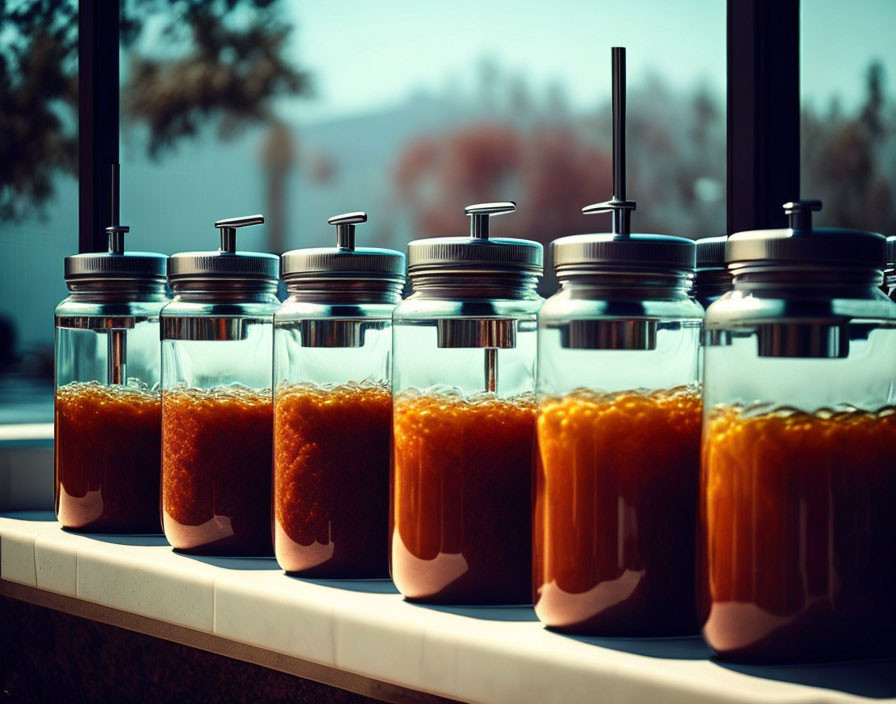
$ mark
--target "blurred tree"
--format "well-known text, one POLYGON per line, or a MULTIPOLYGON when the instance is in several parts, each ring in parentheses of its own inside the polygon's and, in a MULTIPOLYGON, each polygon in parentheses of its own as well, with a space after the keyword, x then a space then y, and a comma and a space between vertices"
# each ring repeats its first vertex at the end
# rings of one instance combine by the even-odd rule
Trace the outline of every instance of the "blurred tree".
POLYGON ((411 211, 416 231, 426 236, 458 234, 458 209, 469 203, 511 199, 509 178, 520 169, 522 154, 520 136, 514 128, 501 124, 476 124, 451 133, 434 137, 422 137, 410 143, 399 158, 396 170, 396 182, 401 199, 411 211))
POLYGON ((826 205, 819 215, 819 222, 840 226, 874 230, 888 234, 896 233, 896 206, 887 155, 891 150, 894 134, 894 112, 887 109, 884 88, 884 72, 881 63, 873 62, 866 71, 866 93, 864 102, 851 117, 847 115, 839 104, 833 102, 827 114, 820 114, 810 106, 803 108, 801 140, 802 158, 802 196, 821 198, 826 205))
POLYGON ((77 113, 77 31, 77 2, 70 0, 66 2, 23 2, 12 4, 0 1, 0 100, 0 200, 0 218, 22 218, 34 205, 43 203, 53 192, 52 176, 56 170, 75 171, 77 159, 76 123, 77 113))
MULTIPOLYGON (((128 64, 122 91, 122 109, 125 120, 148 127, 147 151, 154 157, 183 137, 193 136, 201 125, 217 116, 220 136, 228 137, 245 124, 271 120, 273 99, 279 96, 307 94, 311 87, 309 74, 293 66, 284 55, 292 27, 281 20, 277 0, 126 0, 121 9, 121 45, 127 52, 128 64), (144 41, 150 27, 164 41, 144 41)), ((5 167, 0 173, 0 218, 19 218, 48 199, 53 193, 52 175, 58 170, 75 174, 77 149, 77 0, 21 0, 13 4, 0 0, 0 159, 5 167)))

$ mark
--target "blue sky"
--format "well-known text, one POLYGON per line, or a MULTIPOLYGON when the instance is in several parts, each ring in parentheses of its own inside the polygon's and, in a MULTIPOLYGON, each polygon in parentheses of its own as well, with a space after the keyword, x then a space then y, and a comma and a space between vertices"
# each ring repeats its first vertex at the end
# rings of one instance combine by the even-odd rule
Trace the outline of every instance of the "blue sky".
POLYGON ((454 77, 461 86, 475 79, 477 63, 487 56, 508 72, 524 74, 535 91, 543 90, 552 82, 562 83, 574 108, 589 105, 608 96, 611 45, 627 45, 629 77, 635 82, 650 69, 658 69, 672 82, 689 85, 703 79, 723 90, 725 73, 725 0, 699 0, 681 4, 689 11, 660 14, 660 9, 677 3, 640 0, 625 3, 578 0, 529 1, 525 0, 452 0, 448 2, 415 2, 396 0, 343 0, 339 2, 303 2, 291 4, 297 25, 296 55, 314 74, 321 89, 316 99, 297 108, 296 117, 305 120, 338 115, 397 102, 419 87, 439 91, 454 77), (674 52, 674 60, 662 60, 674 52), (626 10, 613 10, 624 4, 626 10))
MULTIPOLYGON (((286 106, 286 114, 303 122, 362 112, 396 103, 418 88, 440 91, 452 80, 461 88, 476 78, 475 66, 486 56, 511 73, 525 75, 534 91, 543 91, 552 82, 563 84, 573 107, 584 107, 606 99, 609 91, 609 46, 628 46, 629 81, 637 82, 651 70, 677 87, 688 87, 704 82, 722 94, 725 87, 726 0, 539 0, 454 0, 447 2, 400 0, 307 1, 286 3, 297 24, 294 49, 297 59, 317 77, 318 97, 286 106)), ((896 0, 802 0, 802 92, 805 99, 824 104, 836 92, 848 106, 862 96, 861 76, 872 57, 880 57, 892 73, 896 73, 896 43, 891 39, 896 22, 896 0)))
POLYGON ((801 0, 801 90, 804 102, 809 101, 824 106, 834 93, 839 95, 845 106, 853 105, 864 96, 864 71, 873 59, 880 59, 887 70, 888 93, 892 96, 896 90, 896 42, 893 35, 896 30, 896 0, 801 0))

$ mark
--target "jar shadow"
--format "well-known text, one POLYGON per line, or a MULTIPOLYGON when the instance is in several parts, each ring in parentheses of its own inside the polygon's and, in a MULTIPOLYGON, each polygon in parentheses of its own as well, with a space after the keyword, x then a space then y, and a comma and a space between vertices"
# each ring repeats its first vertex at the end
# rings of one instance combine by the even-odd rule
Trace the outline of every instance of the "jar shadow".
POLYGON ((284 573, 287 578, 295 580, 346 591, 377 594, 399 594, 391 580, 387 578, 349 579, 336 579, 310 578, 292 574, 284 573))
POLYGON ((713 658, 713 663, 717 666, 752 676, 834 690, 849 694, 872 698, 890 698, 896 696, 896 658, 859 661, 809 663, 797 665, 753 665, 728 662, 713 658))
POLYGON ((538 620, 532 607, 520 605, 496 606, 492 605, 484 606, 471 605, 467 606, 453 606, 434 604, 429 604, 407 600, 404 602, 412 606, 480 620, 507 622, 534 622, 538 620))
POLYGON ((78 531, 61 528, 64 532, 101 542, 112 544, 131 546, 170 546, 163 534, 101 534, 78 531))
POLYGON ((712 653, 699 635, 687 636, 659 637, 608 637, 586 636, 563 633, 549 628, 547 630, 560 636, 608 649, 660 659, 697 660, 708 660, 712 653))
POLYGON ((173 552, 183 557, 217 567, 230 570, 253 571, 259 571, 266 570, 275 571, 280 569, 273 557, 251 556, 240 557, 198 555, 190 554, 173 549, 173 552))

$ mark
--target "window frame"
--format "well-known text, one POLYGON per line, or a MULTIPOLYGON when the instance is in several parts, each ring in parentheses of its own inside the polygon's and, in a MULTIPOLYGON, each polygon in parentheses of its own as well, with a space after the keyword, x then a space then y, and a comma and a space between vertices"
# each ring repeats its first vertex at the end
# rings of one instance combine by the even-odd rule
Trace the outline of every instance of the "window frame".
MULTIPOLYGON (((799 0, 727 0, 727 232, 785 226, 782 203, 800 198, 799 0)), ((105 225, 112 206, 111 163, 119 161, 120 92, 119 81, 119 2, 115 0, 79 0, 79 252, 106 250, 105 225)))

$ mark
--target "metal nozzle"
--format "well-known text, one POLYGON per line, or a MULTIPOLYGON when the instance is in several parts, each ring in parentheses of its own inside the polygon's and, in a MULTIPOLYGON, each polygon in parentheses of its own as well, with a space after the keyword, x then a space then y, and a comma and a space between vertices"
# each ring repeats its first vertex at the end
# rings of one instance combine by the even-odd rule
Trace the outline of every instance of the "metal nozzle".
POLYGON ((236 232, 237 228, 264 223, 264 217, 260 214, 238 217, 219 220, 215 222, 214 226, 220 230, 221 242, 220 251, 228 253, 236 253, 236 232))
POLYGON ((126 383, 127 379, 127 330, 122 328, 116 328, 107 330, 107 383, 111 385, 121 385, 126 383))
POLYGON ((491 216, 503 214, 515 211, 516 207, 516 203, 512 201, 507 201, 503 202, 497 202, 474 204, 465 207, 465 214, 471 217, 470 228, 470 235, 472 239, 488 240, 489 236, 489 221, 491 216))
POLYGON ((757 335, 758 353, 760 357, 799 358, 844 358, 849 356, 850 338, 847 326, 822 322, 786 322, 782 323, 766 323, 758 326, 757 335))
POLYGON ((819 200, 802 200, 789 202, 783 205, 784 209, 789 221, 789 228, 796 231, 807 231, 812 229, 812 212, 816 212, 822 210, 822 202, 819 200))
POLYGON ((498 383, 498 350, 514 348, 516 344, 516 320, 509 319, 483 318, 485 319, 455 319, 439 320, 437 324, 437 343, 439 348, 484 348, 484 375, 483 386, 486 391, 496 392, 498 383))
POLYGON ((328 224, 336 226, 337 234, 337 248, 346 251, 353 251, 355 248, 355 225, 359 223, 363 223, 367 221, 367 214, 361 211, 357 211, 334 216, 328 219, 328 224))
POLYGON ((620 319, 618 320, 574 320, 559 327, 562 347, 568 349, 599 350, 655 350, 657 341, 657 319, 620 319))

